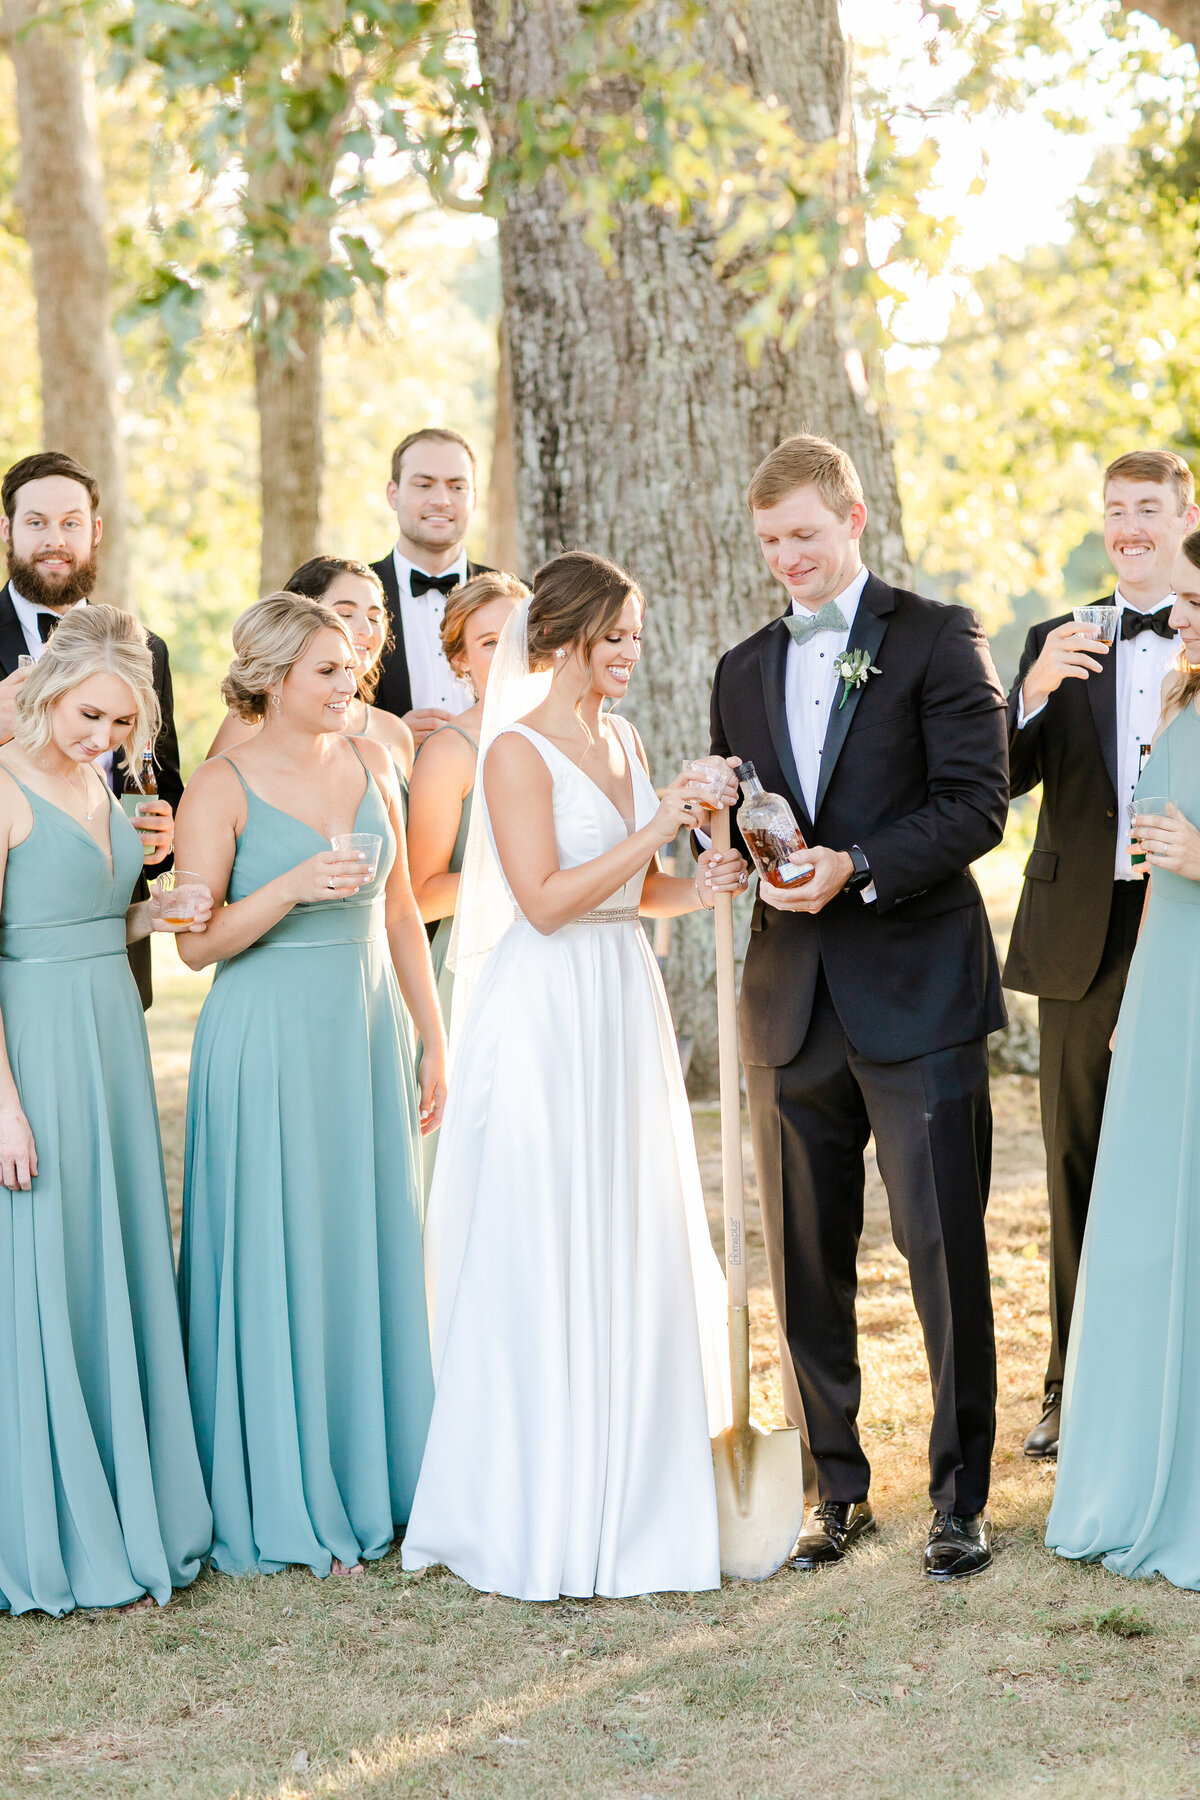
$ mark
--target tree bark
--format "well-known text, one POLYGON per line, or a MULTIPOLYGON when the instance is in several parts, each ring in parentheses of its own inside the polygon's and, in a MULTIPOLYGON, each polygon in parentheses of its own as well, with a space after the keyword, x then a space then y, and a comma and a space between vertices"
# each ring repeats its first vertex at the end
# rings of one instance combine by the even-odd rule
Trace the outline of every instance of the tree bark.
MULTIPOLYGON (((653 775, 661 784, 679 770, 681 756, 707 751, 710 678, 719 654, 783 609, 783 595, 769 578, 750 528, 744 488, 755 465, 783 436, 806 429, 830 436, 850 452, 862 477, 871 513, 864 553, 877 573, 895 579, 907 570, 889 438, 854 348, 840 341, 832 309, 819 304, 795 351, 768 346, 756 368, 750 367, 737 332, 748 303, 716 274, 704 224, 683 228, 649 207, 626 212, 607 271, 584 241, 581 223, 563 213, 561 188, 547 181, 512 198, 500 227, 506 341, 511 370, 522 552, 530 568, 563 547, 583 546, 611 555, 637 575, 648 598, 643 661, 628 708, 645 740, 653 775)), ((805 139, 829 139, 845 116, 847 69, 835 0, 754 0, 738 12, 715 0, 709 13, 714 44, 729 45, 730 71, 758 92, 778 95, 805 139)), ((482 66, 497 98, 496 132, 509 105, 554 91, 564 34, 559 0, 477 0, 474 9, 482 66)), ((678 1031, 694 1040, 693 1082, 710 1085, 714 1072, 711 925, 691 918, 675 928, 667 975, 678 1031)))
POLYGON ((1170 31, 1182 41, 1191 45, 1200 56, 1200 0, 1135 0, 1120 0, 1124 11, 1145 14, 1170 31))
POLYGON ((250 264, 246 286, 252 307, 251 329, 260 451, 261 541, 260 592, 277 591, 299 565, 318 552, 323 478, 322 351, 325 318, 323 302, 306 276, 322 268, 330 253, 328 228, 304 204, 306 189, 331 181, 337 144, 326 145, 328 164, 324 168, 299 157, 289 164, 280 160, 267 130, 251 136, 245 203, 246 220, 260 247, 250 264), (289 284, 288 263, 293 256, 299 276, 289 284))
POLYGON ((39 20, 40 0, 5 0, 2 28, 15 69, 20 156, 16 196, 31 253, 40 358, 44 448, 67 452, 89 469, 99 483, 104 530, 96 599, 132 609, 123 448, 119 429, 116 355, 110 321, 110 287, 103 182, 91 85, 82 38, 56 21, 39 20))
POLYGON ((255 383, 260 445, 261 540, 260 592, 278 591, 296 568, 318 552, 323 471, 322 370, 323 319, 315 302, 297 317, 287 352, 278 351, 264 335, 256 333, 253 340, 255 383))
POLYGON ((519 532, 511 374, 504 327, 501 321, 496 384, 495 415, 488 497, 488 523, 485 558, 490 566, 517 574, 522 568, 519 532))

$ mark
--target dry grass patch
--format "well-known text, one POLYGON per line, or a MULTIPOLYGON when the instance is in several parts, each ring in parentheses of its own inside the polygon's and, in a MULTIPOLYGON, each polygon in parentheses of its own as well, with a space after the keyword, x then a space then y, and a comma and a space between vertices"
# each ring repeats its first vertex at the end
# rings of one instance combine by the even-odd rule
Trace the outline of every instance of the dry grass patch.
MULTIPOLYGON (((1037 1409, 1045 1352, 1046 1211, 1033 1082, 1010 1076, 996 1082, 996 1179, 989 1221, 1002 1388, 993 1509, 1001 1546, 994 1569, 957 1590, 924 1589, 915 1571, 927 1516, 924 1461, 930 1395, 904 1262, 891 1244, 882 1189, 872 1172, 860 1264, 865 1437, 873 1462, 881 1533, 838 1569, 703 1595, 533 1606, 480 1595, 446 1574, 405 1577, 393 1555, 356 1580, 319 1582, 300 1572, 239 1583, 208 1575, 161 1613, 0 1621, 0 1800, 52 1795, 58 1800, 394 1800, 555 1800, 577 1794, 604 1800, 950 1800, 1031 1800, 1048 1792, 1068 1800, 1200 1800, 1200 1600, 1159 1582, 1135 1584, 1052 1558, 1040 1544, 1054 1473, 1023 1461, 1020 1442, 1037 1409)), ((152 1020, 170 1168, 176 1199, 187 1040, 204 983, 166 963, 152 1020)), ((751 1228, 757 1407, 763 1419, 780 1421, 778 1361, 757 1218, 751 1228)), ((718 1236, 716 1114, 698 1111, 697 1132, 718 1236)))

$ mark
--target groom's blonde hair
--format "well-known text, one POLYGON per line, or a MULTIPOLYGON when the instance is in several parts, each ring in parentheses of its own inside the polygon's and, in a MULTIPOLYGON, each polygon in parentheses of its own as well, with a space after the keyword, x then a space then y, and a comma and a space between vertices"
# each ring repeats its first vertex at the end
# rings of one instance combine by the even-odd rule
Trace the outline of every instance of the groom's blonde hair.
POLYGON ((747 492, 747 503, 752 512, 774 506, 800 487, 815 486, 825 506, 841 520, 847 518, 853 506, 864 501, 864 493, 857 470, 847 453, 829 440, 806 433, 786 438, 763 460, 753 474, 747 492))

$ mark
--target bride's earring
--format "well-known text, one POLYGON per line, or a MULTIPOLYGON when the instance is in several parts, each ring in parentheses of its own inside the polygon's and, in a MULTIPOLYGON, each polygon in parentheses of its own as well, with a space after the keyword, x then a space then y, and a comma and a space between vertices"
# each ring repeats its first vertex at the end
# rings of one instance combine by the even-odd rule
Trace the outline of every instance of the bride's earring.
POLYGON ((278 693, 271 696, 272 708, 277 714, 281 712, 281 701, 278 693))

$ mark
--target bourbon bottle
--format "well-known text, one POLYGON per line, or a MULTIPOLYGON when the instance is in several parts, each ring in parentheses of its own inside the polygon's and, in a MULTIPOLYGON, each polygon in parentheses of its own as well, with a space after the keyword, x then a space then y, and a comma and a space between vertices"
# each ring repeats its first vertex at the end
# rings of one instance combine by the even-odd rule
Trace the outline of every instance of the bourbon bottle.
POLYGON ((744 762, 734 770, 744 796, 737 818, 738 825, 761 879, 778 888, 788 888, 804 884, 813 878, 814 864, 796 863, 790 860, 794 853, 803 851, 807 846, 790 806, 782 796, 765 791, 752 763, 744 762))

